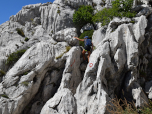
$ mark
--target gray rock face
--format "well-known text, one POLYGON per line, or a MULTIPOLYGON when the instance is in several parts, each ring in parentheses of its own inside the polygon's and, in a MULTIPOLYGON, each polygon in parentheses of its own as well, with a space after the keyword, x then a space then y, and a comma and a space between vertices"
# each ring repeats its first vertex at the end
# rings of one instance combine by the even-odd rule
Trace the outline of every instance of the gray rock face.
POLYGON ((62 6, 61 6, 57 4, 51 4, 47 6, 44 6, 40 7, 40 11, 42 12, 41 15, 41 23, 44 29, 47 30, 48 33, 55 33, 63 29, 75 27, 74 26, 72 19, 74 11, 75 10, 68 7, 62 6))
MULTIPOLYGON (((96 9, 101 9, 104 7, 111 7, 111 0, 102 1, 98 0, 89 1, 83 0, 75 0, 71 1, 59 0, 55 0, 53 4, 51 3, 24 6, 21 11, 14 16, 10 17, 10 20, 0 26, 0 69, 6 71, 6 75, 0 78, 0 114, 101 114, 108 113, 106 107, 115 96, 116 95, 120 98, 125 98, 129 101, 134 101, 137 107, 144 106, 145 103, 148 103, 148 98, 152 100, 151 78, 152 80, 151 64, 152 54, 151 25, 147 25, 151 23, 151 8, 143 5, 140 10, 138 17, 132 19, 126 18, 118 19, 120 18, 114 18, 107 27, 97 27, 97 29, 93 35, 93 44, 97 47, 91 54, 89 64, 84 63, 82 56, 82 50, 78 45, 78 40, 72 37, 77 36, 77 30, 72 21, 72 17, 75 10, 77 8, 81 5, 92 5, 96 9), (20 49, 27 49, 27 50, 16 63, 11 66, 6 66, 6 62, 8 55, 20 49), (25 37, 18 34, 16 27, 23 31, 25 37), (28 41, 24 40, 28 37, 28 41), (124 94, 120 91, 124 90, 124 94)), ((88 28, 84 26, 83 30, 88 30, 88 28)), ((94 29, 91 25, 90 29, 94 29)))
POLYGON ((2 112, 1 113, 8 108, 7 105, 10 104, 11 106, 9 110, 7 110, 7 113, 18 114, 20 114, 23 110, 25 107, 37 92, 41 82, 42 81, 47 70, 47 67, 51 64, 50 68, 52 66, 62 67, 62 61, 58 62, 55 58, 57 56, 58 56, 64 52, 62 51, 65 51, 66 46, 69 46, 65 43, 59 43, 56 45, 52 45, 51 43, 41 42, 34 46, 29 49, 12 68, 8 71, 1 85, 3 88, 1 91, 1 94, 4 94, 8 96, 9 100, 5 99, 2 97, 1 97, 0 101, 4 101, 5 100, 5 104, 4 102, 0 102, 2 112), (28 72, 28 74, 26 75, 22 75, 26 72, 28 72), (11 103, 10 100, 13 100, 11 103), (5 106, 5 107, 2 106, 6 105, 5 106), (57 46, 58 48, 55 47, 57 46), (11 84, 10 82, 11 79, 11 84))
POLYGON ((65 114, 69 113, 72 114, 76 114, 77 112, 76 100, 75 99, 73 95, 76 91, 76 89, 81 80, 81 75, 79 67, 80 65, 80 56, 81 52, 80 48, 74 48, 69 51, 69 53, 70 53, 68 58, 67 58, 65 70, 64 70, 61 83, 59 88, 57 92, 54 96, 53 98, 48 101, 47 102, 43 108, 41 112, 41 114, 55 114, 57 113, 62 114, 60 113, 65 114))
MULTIPOLYGON (((107 104, 107 102, 114 98, 115 89, 118 88, 122 84, 118 82, 122 79, 121 71, 122 73, 124 68, 132 71, 131 75, 134 81, 137 81, 137 75, 136 68, 138 64, 138 48, 136 48, 140 43, 133 39, 135 38, 132 32, 134 33, 139 31, 137 28, 141 29, 140 30, 140 33, 144 32, 143 28, 139 28, 141 21, 140 23, 141 20, 145 28, 147 24, 145 16, 141 16, 136 24, 123 24, 119 26, 118 27, 114 32, 110 31, 109 32, 110 26, 110 24, 107 30, 107 33, 105 37, 101 42, 99 47, 91 54, 90 61, 85 72, 85 74, 83 80, 80 84, 77 89, 76 95, 75 96, 77 100, 78 113, 80 114, 85 112, 90 113, 104 114, 106 110, 105 107, 107 104), (113 61, 111 61, 111 57, 115 57, 113 61), (135 47, 133 48, 130 47, 135 47)), ((146 102, 141 101, 141 98, 144 98, 145 101, 147 101, 147 98, 141 90, 140 86, 136 87, 135 85, 130 85, 129 83, 128 88, 132 91, 131 95, 132 97, 136 102, 136 106, 140 106, 146 102)), ((141 36, 140 39, 142 38, 141 36)))
POLYGON ((102 27, 102 28, 97 29, 99 30, 94 31, 92 38, 92 42, 95 47, 98 47, 98 44, 105 38, 106 32, 106 28, 102 27))
POLYGON ((92 24, 89 23, 87 24, 81 28, 80 32, 83 33, 84 31, 93 30, 94 30, 94 28, 92 24))
POLYGON ((64 41, 68 43, 70 45, 75 46, 73 45, 78 45, 79 44, 78 40, 73 37, 77 36, 77 35, 76 31, 77 32, 76 28, 68 28, 63 30, 62 30, 53 35, 53 39, 57 41, 57 42, 61 42, 64 41))
POLYGON ((12 21, 15 21, 21 23, 23 26, 27 20, 28 21, 30 22, 34 20, 33 19, 36 17, 40 17, 39 7, 41 6, 41 2, 40 4, 32 5, 28 5, 23 7, 21 11, 20 11, 15 15, 10 17, 11 22, 12 21))

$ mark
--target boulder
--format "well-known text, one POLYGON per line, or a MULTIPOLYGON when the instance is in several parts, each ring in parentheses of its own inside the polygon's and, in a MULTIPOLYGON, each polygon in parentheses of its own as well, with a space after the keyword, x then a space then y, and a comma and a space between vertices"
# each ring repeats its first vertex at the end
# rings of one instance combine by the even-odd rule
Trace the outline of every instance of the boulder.
POLYGON ((92 24, 89 23, 85 25, 81 28, 80 32, 83 33, 85 31, 94 30, 94 28, 92 24))
POLYGON ((68 43, 68 44, 73 46, 78 45, 79 45, 79 44, 78 40, 73 37, 77 37, 77 32, 76 28, 66 28, 68 29, 64 29, 56 33, 52 36, 54 40, 56 40, 58 42, 64 42, 64 41, 68 43))
POLYGON ((105 38, 106 32, 106 28, 104 27, 103 27, 99 28, 99 29, 94 31, 92 38, 92 42, 95 47, 97 48, 99 43, 105 38))

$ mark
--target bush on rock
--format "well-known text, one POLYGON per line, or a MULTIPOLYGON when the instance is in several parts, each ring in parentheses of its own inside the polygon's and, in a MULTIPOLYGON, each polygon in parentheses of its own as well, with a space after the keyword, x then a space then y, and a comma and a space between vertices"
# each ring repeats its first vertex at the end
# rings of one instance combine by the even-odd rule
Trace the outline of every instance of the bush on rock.
POLYGON ((9 65, 14 63, 17 62, 20 57, 24 54, 26 50, 24 48, 23 50, 19 50, 15 52, 10 54, 7 59, 6 64, 9 65))
POLYGON ((75 11, 73 15, 73 21, 75 24, 80 26, 81 27, 88 23, 92 23, 93 10, 92 6, 88 5, 90 6, 85 6, 83 5, 79 7, 78 11, 75 11))
POLYGON ((135 17, 136 13, 135 12, 131 12, 131 11, 133 4, 133 0, 114 0, 116 1, 112 1, 112 8, 106 9, 108 8, 105 8, 94 15, 92 20, 94 21, 92 22, 101 22, 102 24, 102 26, 109 24, 109 23, 114 17, 118 17, 123 18, 121 17, 126 17, 130 18, 135 17))
POLYGON ((23 37, 25 37, 25 35, 22 29, 18 28, 16 30, 18 34, 22 36, 23 37))

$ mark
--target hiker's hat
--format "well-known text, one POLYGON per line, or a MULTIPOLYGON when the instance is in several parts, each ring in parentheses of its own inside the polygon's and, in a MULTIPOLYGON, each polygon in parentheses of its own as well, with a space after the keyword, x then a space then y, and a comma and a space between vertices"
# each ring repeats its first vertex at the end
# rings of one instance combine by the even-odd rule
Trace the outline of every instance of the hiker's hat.
POLYGON ((88 38, 90 37, 86 36, 83 38, 90 39, 88 38))

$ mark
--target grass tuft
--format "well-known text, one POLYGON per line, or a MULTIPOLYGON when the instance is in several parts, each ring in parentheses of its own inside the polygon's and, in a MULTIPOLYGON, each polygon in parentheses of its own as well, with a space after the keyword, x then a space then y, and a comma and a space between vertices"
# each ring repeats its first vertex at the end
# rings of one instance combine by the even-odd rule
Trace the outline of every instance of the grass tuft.
POLYGON ((0 70, 0 77, 4 76, 6 73, 2 70, 0 70))
POLYGON ((136 108, 134 102, 128 102, 125 98, 124 100, 116 98, 112 100, 106 107, 107 111, 111 114, 152 114, 152 102, 150 99, 149 104, 145 104, 145 106, 140 108, 136 108))
POLYGON ((70 46, 66 46, 66 51, 60 55, 55 58, 58 59, 60 58, 72 48, 70 46))
POLYGON ((7 65, 9 65, 13 64, 18 61, 19 58, 24 54, 26 50, 24 48, 23 50, 19 50, 15 52, 10 54, 7 59, 6 62, 7 65))
POLYGON ((29 83, 28 81, 23 81, 25 82, 21 82, 21 84, 27 87, 29 83))
POLYGON ((23 30, 19 28, 16 29, 16 30, 18 34, 22 36, 23 37, 25 37, 23 30))
POLYGON ((27 37, 23 40, 27 42, 29 39, 29 37, 28 39, 27 37))
POLYGON ((1 97, 3 97, 9 99, 9 98, 6 94, 2 94, 1 97))

